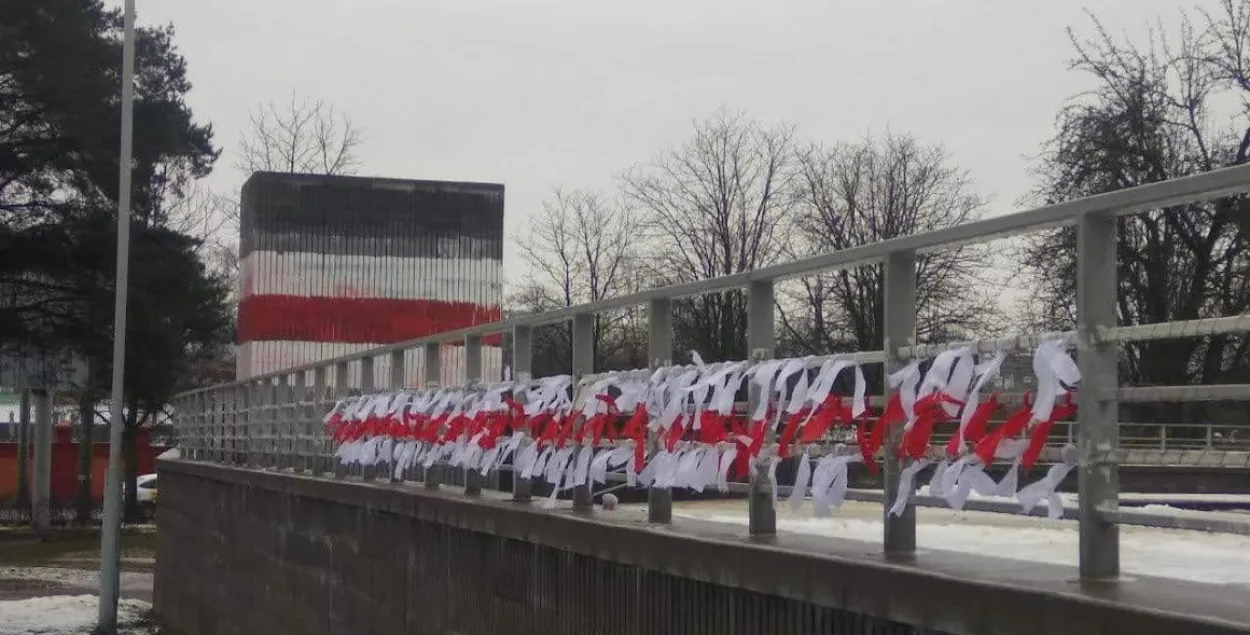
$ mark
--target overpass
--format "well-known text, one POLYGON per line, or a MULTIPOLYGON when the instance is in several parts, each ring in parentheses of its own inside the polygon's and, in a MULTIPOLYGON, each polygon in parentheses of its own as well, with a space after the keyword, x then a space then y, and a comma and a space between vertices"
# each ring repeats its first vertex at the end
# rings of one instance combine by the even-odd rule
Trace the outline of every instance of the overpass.
MULTIPOLYGON (((174 405, 182 458, 162 462, 156 609, 175 631, 187 633, 953 633, 1250 633, 1244 587, 1121 573, 1120 525, 1135 522, 1133 512, 1119 508, 1121 467, 1135 461, 1212 463, 1237 475, 1248 459, 1240 449, 1121 446, 1118 404, 1246 400, 1250 385, 1120 387, 1116 364, 1122 343, 1247 332, 1250 316, 1231 316, 1180 323, 1122 326, 1116 324, 1116 219, 1121 215, 1250 192, 1250 166, 1241 166, 876 243, 721 278, 688 283, 452 332, 183 394, 174 405), (593 369, 594 315, 637 304, 648 306, 650 359, 671 368, 673 299, 744 288, 748 299, 748 348, 739 369, 770 363, 774 349, 774 284, 786 278, 884 262, 885 350, 802 360, 804 369, 842 362, 904 370, 911 361, 963 348, 988 356, 1054 341, 1075 347, 1080 380, 1076 398, 1074 452, 1046 447, 1042 463, 1070 464, 1077 476, 1077 568, 917 548, 917 506, 933 499, 910 499, 916 468, 941 452, 901 459, 902 426, 887 429, 880 454, 883 478, 880 542, 778 531, 777 495, 805 486, 775 477, 775 464, 797 465, 775 437, 757 443, 746 482, 726 485, 745 494, 746 527, 673 514, 673 488, 651 479, 644 508, 603 509, 595 504, 594 479, 573 479, 569 498, 552 504, 535 501, 541 479, 510 473, 510 493, 485 486, 518 458, 494 472, 454 469, 465 460, 433 454, 426 464, 403 463, 398 454, 365 463, 339 453, 322 426, 322 416, 357 396, 404 390, 439 376, 440 344, 464 342, 466 391, 478 395, 501 384, 481 377, 481 338, 502 332, 512 339, 516 395, 543 382, 529 376, 533 328, 571 320, 573 332, 572 382, 582 403, 606 379, 632 382, 648 373, 603 374, 593 369), (1025 334, 986 342, 915 343, 917 254, 1064 225, 1076 226, 1078 329, 1066 334, 1025 334), (417 356, 423 377, 405 377, 408 356, 417 356)), ((667 451, 655 429, 645 439, 648 466, 667 451)), ((824 439, 802 446, 816 456, 843 456, 824 439)), ((762 388, 752 395, 751 406, 772 399, 762 388)))

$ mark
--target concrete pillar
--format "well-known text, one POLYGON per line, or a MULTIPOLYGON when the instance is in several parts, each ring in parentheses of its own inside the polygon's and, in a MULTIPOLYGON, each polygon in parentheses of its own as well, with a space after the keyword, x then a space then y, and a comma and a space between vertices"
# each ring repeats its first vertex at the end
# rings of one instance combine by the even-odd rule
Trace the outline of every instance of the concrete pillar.
POLYGON ((1077 264, 1078 362, 1081 375, 1081 386, 1078 392, 1079 504, 1079 569, 1082 580, 1098 581, 1118 579, 1120 571, 1119 536, 1118 525, 1103 514, 1118 511, 1118 467, 1111 456, 1119 444, 1118 403, 1105 397, 1105 392, 1118 388, 1118 343, 1097 341, 1097 327, 1115 327, 1117 323, 1117 224, 1115 216, 1085 214, 1077 223, 1077 264))
MULTIPOLYGON (((886 259, 884 281, 884 345, 886 356, 886 373, 896 371, 905 364, 897 356, 897 348, 915 343, 916 315, 916 258, 914 252, 891 253, 886 259)), ((884 548, 887 556, 914 555, 916 543, 916 527, 915 506, 909 503, 902 515, 895 517, 888 512, 897 495, 903 466, 898 454, 903 432, 902 426, 891 426, 885 435, 883 463, 884 487, 883 517, 884 521, 884 548)), ((887 399, 890 391, 886 386, 887 399)))
POLYGON ((18 485, 17 500, 19 508, 27 508, 31 501, 31 488, 29 476, 30 450, 32 439, 32 414, 31 391, 24 387, 20 389, 20 399, 18 423, 18 485))
MULTIPOLYGON (((674 336, 671 303, 669 298, 651 300, 649 304, 648 319, 649 338, 648 343, 648 358, 652 369, 671 364, 674 336)), ((652 487, 648 488, 648 522, 667 524, 672 521, 672 493, 670 489, 652 487)))
POLYGON ((33 388, 31 392, 34 414, 34 483, 32 517, 32 523, 35 530, 41 534, 49 530, 51 525, 50 490, 53 434, 52 425, 52 392, 46 388, 33 388))
MULTIPOLYGON (((771 359, 775 353, 774 285, 772 281, 757 281, 749 283, 748 292, 748 331, 747 336, 748 354, 755 359, 771 359)), ((767 478, 768 466, 767 461, 759 461, 749 477, 748 509, 749 513, 749 534, 753 537, 775 536, 777 530, 776 511, 773 505, 771 481, 767 478)), ((750 392, 751 408, 755 408, 762 399, 768 398, 753 385, 750 392)), ((772 432, 765 441, 772 442, 772 432)))

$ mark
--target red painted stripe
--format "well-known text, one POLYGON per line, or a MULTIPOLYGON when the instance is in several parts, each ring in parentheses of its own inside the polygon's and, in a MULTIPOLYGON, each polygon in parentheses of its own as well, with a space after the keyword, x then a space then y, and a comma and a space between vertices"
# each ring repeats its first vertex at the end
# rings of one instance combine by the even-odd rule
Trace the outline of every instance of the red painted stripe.
MULTIPOLYGON (((463 302, 361 298, 342 298, 263 295, 244 298, 239 304, 238 341, 298 341, 364 343, 391 343, 497 321, 501 319, 501 309, 463 302)), ((501 335, 483 337, 483 344, 500 345, 501 335)))

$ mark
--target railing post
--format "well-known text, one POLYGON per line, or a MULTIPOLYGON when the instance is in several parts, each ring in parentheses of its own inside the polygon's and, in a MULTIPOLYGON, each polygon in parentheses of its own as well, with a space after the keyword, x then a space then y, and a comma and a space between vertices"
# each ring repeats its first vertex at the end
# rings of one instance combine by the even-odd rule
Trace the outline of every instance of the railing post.
MULTIPOLYGON (((465 359, 466 385, 482 381, 482 338, 478 336, 468 336, 465 340, 465 359)), ((468 496, 480 496, 482 488, 482 477, 480 472, 472 467, 463 467, 465 488, 464 493, 468 496)))
POLYGON ((235 387, 235 408, 230 431, 228 452, 230 457, 230 463, 237 465, 246 463, 246 445, 244 436, 249 425, 251 389, 251 384, 242 384, 235 387))
POLYGON ((249 413, 245 432, 246 460, 247 467, 257 467, 260 462, 260 456, 263 452, 263 429, 265 413, 263 409, 265 402, 264 387, 262 382, 252 380, 249 384, 249 399, 248 403, 249 413))
POLYGON ((205 418, 206 405, 209 401, 206 393, 196 393, 188 398, 180 400, 177 407, 177 429, 180 444, 188 441, 181 438, 184 433, 194 430, 195 442, 187 458, 198 461, 203 461, 210 458, 206 451, 208 445, 206 429, 211 427, 216 421, 205 418))
MULTIPOLYGON (((406 353, 403 349, 392 351, 390 355, 389 381, 388 386, 392 393, 396 393, 406 388, 406 368, 405 363, 406 353)), ((395 474, 395 467, 391 457, 388 457, 387 464, 388 481, 393 482, 400 482, 402 479, 395 474)))
MULTIPOLYGON (((441 384, 441 347, 439 343, 431 342, 424 345, 424 369, 425 382, 427 386, 441 384)), ((439 472, 440 466, 436 464, 424 470, 423 478, 426 489, 438 489, 440 485, 439 472)))
POLYGON ((266 466, 276 468, 281 467, 279 458, 282 441, 282 409, 283 387, 285 375, 265 381, 268 396, 267 433, 266 451, 267 453, 266 466))
MULTIPOLYGON (((345 398, 349 396, 352 388, 349 379, 350 368, 348 362, 340 362, 335 365, 335 377, 334 392, 336 397, 340 399, 345 398)), ((348 467, 340 460, 331 455, 330 459, 335 477, 342 478, 347 475, 348 467)))
POLYGON ((296 374, 287 374, 280 377, 278 381, 279 423, 279 435, 277 451, 277 468, 284 470, 295 467, 293 456, 297 441, 298 435, 296 423, 299 415, 294 384, 296 380, 296 374))
MULTIPOLYGON (((376 388, 375 381, 375 358, 371 356, 366 356, 361 361, 361 395, 369 395, 375 392, 376 388)), ((360 475, 363 481, 374 481, 377 470, 377 463, 369 465, 360 465, 360 475)))
POLYGON ((208 462, 225 463, 229 462, 229 457, 226 447, 226 439, 230 431, 230 427, 233 423, 236 409, 237 391, 229 388, 211 390, 212 398, 220 404, 218 415, 211 423, 207 431, 207 436, 205 448, 208 462))
POLYGON ((316 416, 311 413, 307 403, 309 399, 306 372, 301 370, 293 374, 291 378, 290 397, 290 419, 288 424, 292 440, 287 449, 287 465, 294 473, 306 472, 308 465, 306 458, 310 451, 312 440, 312 427, 309 422, 316 416))
MULTIPOLYGON (((747 334, 748 356, 752 359, 770 359, 775 353, 774 281, 752 281, 748 287, 747 312, 748 330, 747 334)), ((757 461, 755 469, 751 470, 748 496, 749 534, 753 537, 774 536, 777 529, 776 510, 773 505, 772 487, 768 477, 768 461, 778 459, 774 457, 757 461)), ((752 410, 763 399, 768 399, 767 393, 752 385, 750 393, 752 410)), ((773 440, 771 432, 766 440, 770 444, 773 440)))
MULTIPOLYGON (((517 326, 512 333, 512 357, 513 375, 519 382, 532 378, 532 355, 533 351, 532 328, 528 326, 517 326)), ((512 501, 528 503, 532 500, 532 480, 522 478, 520 472, 515 469, 515 460, 512 472, 513 492, 512 501)))
POLYGON ((1114 451, 1119 445, 1118 402, 1105 393, 1118 388, 1118 344, 1098 340, 1098 327, 1116 327, 1117 271, 1117 218, 1113 215, 1084 214, 1077 222, 1077 291, 1078 345, 1077 360, 1081 374, 1081 388, 1078 392, 1078 428, 1080 456, 1079 477, 1079 568, 1082 581, 1117 580, 1120 570, 1119 538, 1118 525, 1103 514, 1118 511, 1118 467, 1114 461, 1114 451))
POLYGON ((402 350, 391 351, 390 358, 389 381, 388 385, 391 391, 399 391, 405 389, 407 380, 405 361, 406 355, 406 351, 402 350))
MULTIPOLYGON (((652 299, 649 304, 648 317, 648 357, 651 369, 671 364, 673 351, 673 330, 671 302, 668 298, 652 299)), ((648 521, 654 523, 672 523, 672 493, 670 489, 665 488, 649 487, 648 492, 648 521)))
POLYGON ((308 421, 310 444, 308 448, 307 468, 311 473, 320 475, 331 470, 327 453, 329 440, 324 437, 324 431, 320 424, 326 412, 327 384, 327 366, 318 366, 313 372, 313 384, 311 404, 311 416, 308 421))
MULTIPOLYGON (((890 253, 884 265, 884 346, 886 359, 885 368, 886 374, 897 370, 905 363, 898 358, 899 347, 915 343, 916 315, 916 257, 913 251, 890 253)), ((915 506, 909 502, 901 516, 892 516, 889 511, 899 491, 902 463, 897 451, 901 442, 902 426, 891 426, 886 433, 883 461, 884 485, 883 522, 884 528, 884 549, 887 556, 908 555, 914 554, 916 546, 916 523, 915 506)), ((887 385, 887 399, 890 392, 887 385)))
MULTIPOLYGON (((594 314, 588 313, 581 313, 573 315, 572 326, 572 375, 575 387, 583 376, 594 373, 595 344, 594 335, 594 314)), ((578 483, 573 490, 573 511, 588 511, 593 509, 593 503, 592 494, 589 483, 578 483)))

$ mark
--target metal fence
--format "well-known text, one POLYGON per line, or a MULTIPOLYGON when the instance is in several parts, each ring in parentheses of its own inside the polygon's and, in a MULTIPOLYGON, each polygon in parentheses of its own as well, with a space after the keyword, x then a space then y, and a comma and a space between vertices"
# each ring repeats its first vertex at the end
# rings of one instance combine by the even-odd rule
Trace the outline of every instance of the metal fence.
MULTIPOLYGON (((853 355, 861 363, 882 363, 891 371, 911 360, 968 343, 919 344, 913 340, 916 324, 916 260, 919 253, 1074 224, 1077 232, 1077 331, 1058 335, 1075 344, 1081 376, 1076 424, 1057 433, 1074 435, 1079 449, 1080 574, 1084 579, 1107 579, 1119 576, 1118 470, 1141 440, 1120 436, 1118 405, 1132 402, 1238 401, 1250 398, 1249 385, 1120 387, 1117 358, 1121 343, 1179 337, 1197 337, 1250 331, 1250 315, 1178 323, 1117 326, 1116 220, 1118 216, 1250 192, 1250 166, 1239 166, 857 247, 715 279, 696 281, 432 336, 178 395, 175 418, 184 458, 324 474, 332 469, 330 443, 322 431, 321 417, 337 399, 352 394, 412 386, 440 376, 440 344, 463 341, 466 355, 466 382, 482 380, 482 337, 498 333, 510 334, 514 351, 513 366, 518 376, 529 377, 534 327, 572 320, 574 378, 585 379, 593 374, 593 319, 595 314, 645 303, 649 309, 649 357, 657 365, 668 365, 673 349, 672 300, 683 297, 746 288, 749 344, 744 357, 769 358, 775 349, 774 286, 778 280, 877 263, 885 264, 884 350, 853 355), (404 354, 423 350, 422 378, 405 376, 404 354), (380 358, 389 368, 389 378, 376 378, 375 364, 380 358)), ((748 487, 752 534, 768 534, 777 529, 768 482, 754 475, 748 487)), ((914 553, 916 533, 914 506, 898 517, 885 514, 884 545, 888 554, 914 553)), ((890 433, 884 455, 886 505, 898 492, 902 465, 895 455, 899 435, 890 433)), ((1151 451, 1214 452, 1214 434, 1199 435, 1201 447, 1180 447, 1165 428, 1153 438, 1151 451)), ((653 489, 649 491, 649 518, 660 523, 671 519, 671 493, 653 489)), ((1042 337, 1028 335, 974 344, 980 352, 1033 347, 1042 337)), ((574 509, 586 509, 591 502, 583 485, 574 497, 574 509)), ((416 476, 436 488, 442 470, 416 476)), ((528 499, 525 484, 518 479, 516 497, 528 499)), ((465 493, 479 492, 480 483, 468 482, 465 493)))

